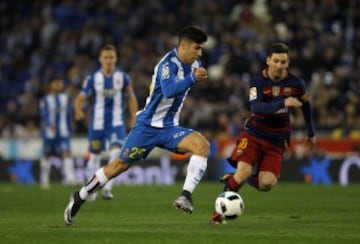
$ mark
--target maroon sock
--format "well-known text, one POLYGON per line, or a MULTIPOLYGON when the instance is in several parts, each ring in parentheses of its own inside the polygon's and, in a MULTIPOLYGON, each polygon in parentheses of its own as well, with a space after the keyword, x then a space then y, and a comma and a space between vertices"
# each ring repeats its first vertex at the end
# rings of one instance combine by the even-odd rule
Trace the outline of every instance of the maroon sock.
POLYGON ((225 185, 225 189, 224 189, 225 191, 228 190, 232 191, 237 192, 241 186, 241 184, 237 183, 232 175, 231 177, 229 177, 226 181, 225 185))

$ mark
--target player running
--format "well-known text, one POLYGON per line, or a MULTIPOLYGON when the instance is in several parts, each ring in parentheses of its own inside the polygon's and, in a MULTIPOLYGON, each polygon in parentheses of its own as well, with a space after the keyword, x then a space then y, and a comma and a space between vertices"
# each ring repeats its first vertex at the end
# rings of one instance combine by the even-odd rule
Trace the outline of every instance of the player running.
POLYGON ((102 168, 98 169, 91 179, 78 191, 72 194, 64 213, 64 220, 66 224, 71 224, 75 215, 86 199, 88 195, 98 190, 112 178, 126 171, 135 162, 146 157, 151 151, 156 146, 178 153, 191 153, 191 155, 182 192, 174 202, 175 206, 187 213, 193 213, 192 195, 193 191, 200 181, 207 167, 207 159, 209 151, 209 144, 206 138, 198 132, 191 129, 179 126, 179 119, 182 106, 191 87, 198 82, 205 82, 207 79, 207 73, 206 69, 202 67, 199 59, 202 54, 203 46, 207 39, 207 35, 197 27, 189 26, 181 30, 178 37, 178 43, 177 47, 166 54, 154 68, 154 72, 150 86, 150 93, 146 101, 145 107, 137 113, 137 121, 135 126, 129 134, 122 148, 118 158, 116 158, 109 164, 102 168))
MULTIPOLYGON (((249 98, 251 107, 252 115, 250 119, 245 122, 244 130, 238 137, 237 144, 228 160, 229 162, 236 170, 234 174, 227 174, 222 177, 222 181, 226 184, 224 190, 237 192, 246 181, 260 191, 269 191, 277 184, 280 174, 284 149, 289 145, 291 128, 289 113, 290 108, 301 107, 307 127, 307 135, 306 146, 312 149, 315 143, 315 135, 313 127, 311 108, 309 100, 309 96, 306 91, 304 82, 302 80, 288 72, 289 62, 289 50, 288 46, 282 43, 274 43, 268 49, 266 61, 267 66, 258 76, 254 77, 250 80, 249 98)), ((211 223, 224 223, 224 219, 219 214, 215 213, 211 219, 211 223)))

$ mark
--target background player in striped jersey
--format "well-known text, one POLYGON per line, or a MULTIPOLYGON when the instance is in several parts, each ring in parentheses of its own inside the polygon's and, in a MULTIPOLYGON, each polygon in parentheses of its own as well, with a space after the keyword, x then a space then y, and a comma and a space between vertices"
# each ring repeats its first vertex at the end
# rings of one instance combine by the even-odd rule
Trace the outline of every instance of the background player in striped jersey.
MULTIPOLYGON (((99 60, 101 67, 85 79, 82 89, 75 101, 75 120, 83 120, 85 116, 83 109, 87 97, 91 97, 91 103, 90 120, 88 126, 89 148, 90 156, 87 165, 87 177, 90 178, 101 165, 101 152, 105 150, 108 142, 110 150, 109 162, 118 157, 126 134, 126 122, 125 118, 127 105, 129 113, 129 128, 133 127, 135 123, 138 106, 137 100, 132 87, 130 78, 128 74, 116 68, 117 56, 116 49, 113 45, 107 44, 100 51, 99 60)), ((109 181, 104 187, 103 194, 103 199, 112 199, 113 195, 111 191, 113 183, 113 181, 109 181)), ((89 200, 95 200, 97 192, 89 196, 89 200)))
POLYGON ((207 167, 207 159, 209 151, 209 144, 206 138, 199 133, 191 129, 179 126, 179 118, 181 109, 184 101, 191 87, 198 82, 203 82, 207 80, 207 72, 205 68, 201 67, 198 59, 202 54, 203 46, 207 39, 207 35, 197 27, 189 26, 182 29, 178 37, 178 46, 166 54, 154 68, 154 72, 150 86, 150 93, 146 101, 145 107, 137 113, 137 121, 135 126, 130 133, 122 149, 118 158, 114 159, 111 163, 97 171, 91 180, 78 191, 71 195, 69 202, 64 213, 64 220, 66 224, 71 224, 73 218, 89 194, 97 190, 112 178, 127 170, 133 162, 137 161, 146 157, 153 148, 157 146, 174 152, 187 153, 191 154, 186 177, 182 192, 178 198, 174 201, 174 205, 187 213, 192 213, 193 209, 192 200, 192 194, 202 177, 207 167))
POLYGON ((63 92, 64 84, 62 78, 58 77, 53 77, 50 82, 48 94, 43 97, 40 102, 41 127, 42 131, 43 147, 43 156, 40 162, 40 186, 45 189, 50 187, 51 156, 62 157, 62 166, 64 178, 64 183, 67 185, 75 184, 74 162, 71 153, 71 103, 67 94, 63 92))
MULTIPOLYGON (((267 51, 266 67, 261 73, 250 80, 249 98, 252 115, 245 123, 243 132, 239 135, 237 144, 228 160, 236 170, 234 174, 225 174, 222 179, 225 183, 225 190, 237 191, 246 181, 260 191, 269 191, 277 184, 280 174, 284 149, 289 145, 291 128, 289 113, 289 108, 301 107, 307 127, 307 135, 306 146, 310 149, 314 148, 315 141, 315 137, 312 120, 312 116, 308 93, 302 80, 288 72, 289 62, 289 47, 283 43, 273 43, 267 51)), ((219 214, 214 214, 211 221, 214 223, 222 223, 223 220, 219 214)))

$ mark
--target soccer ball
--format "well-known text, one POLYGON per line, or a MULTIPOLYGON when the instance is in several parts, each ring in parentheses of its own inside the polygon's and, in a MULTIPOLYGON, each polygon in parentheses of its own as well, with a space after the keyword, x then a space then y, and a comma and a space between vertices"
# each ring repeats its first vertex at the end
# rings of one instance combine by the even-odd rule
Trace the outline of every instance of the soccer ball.
POLYGON ((239 216, 243 213, 245 206, 244 202, 242 198, 238 193, 230 191, 225 191, 220 194, 217 198, 215 202, 215 211, 219 214, 227 219, 233 219, 239 216))

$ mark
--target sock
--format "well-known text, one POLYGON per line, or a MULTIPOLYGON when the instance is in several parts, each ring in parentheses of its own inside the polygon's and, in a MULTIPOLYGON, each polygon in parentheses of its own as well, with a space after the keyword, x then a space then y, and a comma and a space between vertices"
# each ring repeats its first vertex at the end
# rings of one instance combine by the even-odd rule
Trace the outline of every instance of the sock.
MULTIPOLYGON (((113 148, 115 149, 111 149, 110 152, 109 162, 107 163, 110 163, 116 158, 119 156, 121 149, 119 148, 113 148)), ((105 184, 105 185, 103 189, 105 190, 103 191, 111 191, 114 183, 115 178, 114 178, 110 180, 105 184)))
POLYGON ((85 200, 89 194, 90 194, 98 190, 105 184, 108 182, 108 179, 104 172, 104 168, 99 168, 101 169, 98 169, 91 179, 80 189, 79 194, 80 198, 83 200, 85 200))
POLYGON ((65 184, 74 184, 75 182, 75 175, 74 162, 73 158, 69 157, 65 157, 63 161, 63 172, 65 179, 65 184))
POLYGON ((90 157, 87 163, 86 174, 86 178, 89 179, 90 179, 90 177, 94 175, 96 171, 100 168, 101 164, 101 155, 99 154, 90 153, 90 157))
POLYGON ((190 193, 190 197, 193 192, 196 186, 197 186, 201 179, 204 174, 207 167, 207 158, 197 155, 192 155, 189 162, 187 169, 187 173, 183 187, 183 191, 186 191, 190 193))
POLYGON ((40 162, 40 183, 45 186, 50 184, 50 176, 51 164, 49 160, 45 158, 42 158, 40 162))
POLYGON ((181 194, 182 195, 186 197, 186 198, 191 200, 192 196, 191 195, 193 194, 186 190, 183 190, 181 194))
POLYGON ((232 191, 237 192, 242 185, 237 182, 236 181, 233 176, 231 176, 226 180, 225 184, 224 191, 230 191, 228 190, 232 191))

